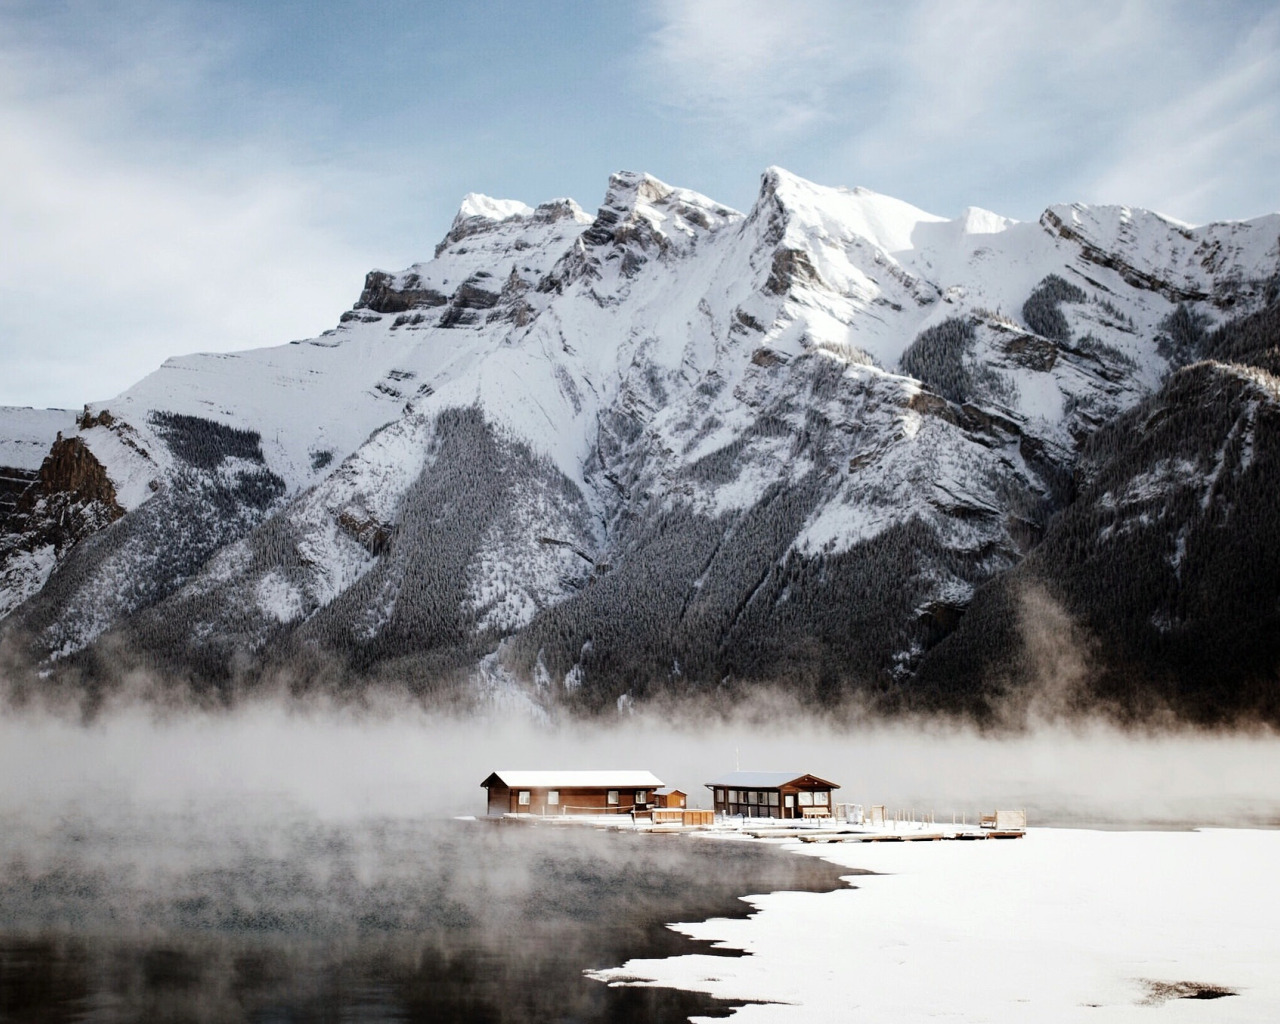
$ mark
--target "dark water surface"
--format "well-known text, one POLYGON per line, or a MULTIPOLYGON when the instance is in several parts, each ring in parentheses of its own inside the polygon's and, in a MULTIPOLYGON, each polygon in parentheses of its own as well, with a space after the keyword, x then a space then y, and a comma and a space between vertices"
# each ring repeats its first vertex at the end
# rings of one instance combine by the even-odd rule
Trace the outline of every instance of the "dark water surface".
POLYGON ((383 819, 337 824, 294 812, 228 808, 146 816, 125 809, 0 818, 0 1019, 6 1022, 117 1021, 470 1021, 681 1021, 691 1014, 723 1016, 733 1004, 675 990, 609 987, 583 977, 582 970, 695 950, 721 952, 672 932, 665 923, 746 914, 740 895, 786 889, 825 891, 841 886, 836 868, 817 859, 785 854, 765 844, 484 822, 383 819))

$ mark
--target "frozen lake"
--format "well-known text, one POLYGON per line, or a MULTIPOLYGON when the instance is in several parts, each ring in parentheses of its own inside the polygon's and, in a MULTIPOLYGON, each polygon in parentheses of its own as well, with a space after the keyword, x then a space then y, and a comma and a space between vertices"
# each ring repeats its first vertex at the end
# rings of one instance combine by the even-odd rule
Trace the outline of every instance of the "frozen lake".
POLYGON ((615 983, 675 985, 721 997, 762 1001, 734 1013, 741 1022, 882 1021, 1100 1021, 1259 1022, 1280 1020, 1280 830, 1108 831, 1033 828, 1023 840, 812 845, 785 843, 798 858, 821 858, 870 874, 849 878, 856 888, 819 894, 779 893, 751 899, 759 913, 745 920, 712 920, 678 926, 682 934, 749 953, 731 961, 697 952, 659 960, 641 958, 596 976, 615 983))

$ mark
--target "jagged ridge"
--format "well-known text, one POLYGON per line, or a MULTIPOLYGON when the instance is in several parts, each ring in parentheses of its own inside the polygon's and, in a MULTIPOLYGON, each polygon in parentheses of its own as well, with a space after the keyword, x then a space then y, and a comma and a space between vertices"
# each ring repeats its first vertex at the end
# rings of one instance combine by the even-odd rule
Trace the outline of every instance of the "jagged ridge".
POLYGON ((1126 208, 1053 207, 1034 225, 973 209, 951 222, 864 189, 826 189, 771 167, 746 215, 643 174, 615 174, 594 218, 568 199, 536 206, 469 195, 432 261, 396 273, 372 271, 358 300, 333 332, 279 349, 177 359, 111 402, 85 410, 73 440, 102 467, 123 517, 34 565, 11 539, 4 583, 12 606, 7 629, 53 669, 111 676, 118 652, 203 686, 249 685, 275 672, 308 678, 450 680, 465 691, 478 676, 545 702, 608 706, 618 697, 773 680, 828 700, 855 692, 973 705, 970 687, 940 685, 934 665, 974 596, 1009 577, 1078 500, 1077 461, 1103 428, 1156 393, 1171 370, 1200 355, 1211 327, 1274 303, 1280 218, 1194 229, 1126 208), (139 594, 103 599, 123 574, 139 594), (161 523, 199 524, 163 537, 161 523))

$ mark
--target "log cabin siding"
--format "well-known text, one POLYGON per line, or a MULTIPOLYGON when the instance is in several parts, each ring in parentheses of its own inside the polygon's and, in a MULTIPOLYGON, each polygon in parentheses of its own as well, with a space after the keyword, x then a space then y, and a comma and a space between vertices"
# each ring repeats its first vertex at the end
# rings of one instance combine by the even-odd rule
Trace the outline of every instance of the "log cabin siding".
POLYGON ((487 791, 487 814, 574 815, 630 814, 634 811, 649 811, 655 804, 654 790, 662 787, 661 781, 648 772, 565 772, 559 780, 554 772, 517 772, 503 773, 495 772, 481 784, 487 791), (600 782, 591 781, 592 774, 599 775, 600 782), (521 801, 521 794, 526 794, 525 802, 521 801))
POLYGON ((711 789, 715 813, 731 816, 774 818, 804 818, 806 806, 810 814, 834 811, 833 792, 839 785, 809 774, 788 777, 788 773, 734 772, 706 785, 711 789))

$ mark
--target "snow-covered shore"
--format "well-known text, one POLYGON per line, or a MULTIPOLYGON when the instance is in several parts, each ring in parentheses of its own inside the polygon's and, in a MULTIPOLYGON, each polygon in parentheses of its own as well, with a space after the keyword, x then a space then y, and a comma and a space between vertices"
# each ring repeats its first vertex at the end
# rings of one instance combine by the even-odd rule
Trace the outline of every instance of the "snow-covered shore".
POLYGON ((1128 1021, 1148 1019, 1226 1022, 1280 1020, 1280 831, 1234 829, 1176 832, 1032 829, 1024 839, 1007 841, 824 845, 784 844, 798 855, 818 856, 872 874, 849 877, 855 888, 820 894, 783 892, 748 898, 759 911, 747 920, 720 919, 673 926, 681 933, 747 952, 744 958, 692 954, 664 960, 636 960, 593 976, 612 983, 656 984, 763 1002, 739 1009, 734 1018, 743 1022, 818 1021, 1128 1021), (1182 998, 1178 983, 1220 987, 1238 994, 1222 998, 1182 998))

